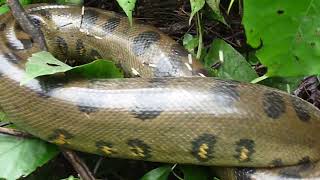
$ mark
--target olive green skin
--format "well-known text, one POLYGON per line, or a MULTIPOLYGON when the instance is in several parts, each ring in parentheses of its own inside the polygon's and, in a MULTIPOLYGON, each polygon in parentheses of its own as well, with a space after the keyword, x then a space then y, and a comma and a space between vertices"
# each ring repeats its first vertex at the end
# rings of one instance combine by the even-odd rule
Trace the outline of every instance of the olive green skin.
MULTIPOLYGON (((38 45, 32 42, 29 36, 20 29, 9 13, 0 17, 0 105, 14 123, 28 132, 44 140, 63 146, 82 151, 113 157, 172 163, 180 163, 215 166, 264 168, 303 164, 295 167, 297 171, 286 168, 277 168, 273 171, 268 169, 267 173, 276 178, 297 177, 315 177, 319 171, 317 164, 311 163, 319 160, 320 155, 319 110, 303 100, 277 90, 263 86, 198 76, 205 76, 205 70, 195 59, 190 62, 187 52, 174 41, 156 29, 136 22, 130 27, 126 18, 114 13, 86 7, 83 16, 81 8, 72 6, 38 5, 28 8, 30 16, 43 32, 50 52, 72 64, 81 64, 87 62, 87 59, 112 58, 118 66, 122 68, 128 76, 138 76, 142 78, 85 80, 83 79, 68 79, 62 75, 38 78, 21 87, 19 84, 25 74, 24 69, 26 59, 39 50, 38 45)), ((258 179, 257 175, 265 170, 250 171, 240 174, 238 169, 232 171, 229 179, 247 177, 258 179)))

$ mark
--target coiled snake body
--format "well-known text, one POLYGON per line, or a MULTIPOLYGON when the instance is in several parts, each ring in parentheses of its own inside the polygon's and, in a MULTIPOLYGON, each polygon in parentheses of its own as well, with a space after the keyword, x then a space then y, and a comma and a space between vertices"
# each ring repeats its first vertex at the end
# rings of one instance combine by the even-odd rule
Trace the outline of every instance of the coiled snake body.
POLYGON ((225 81, 198 75, 205 75, 205 70, 196 60, 190 61, 187 52, 178 44, 155 28, 135 22, 131 28, 126 18, 114 13, 92 8, 85 8, 83 16, 79 7, 50 5, 40 5, 29 7, 30 18, 43 32, 50 52, 56 55, 59 59, 71 61, 77 59, 73 64, 84 63, 86 59, 112 58, 128 75, 140 76, 140 78, 83 80, 62 78, 54 76, 38 78, 21 87, 19 83, 24 75, 25 60, 40 49, 27 34, 23 32, 9 13, 0 17, 0 106, 9 116, 11 121, 32 134, 47 141, 82 151, 114 157, 162 162, 194 164, 211 166, 250 167, 236 169, 229 178, 243 178, 274 177, 278 178, 299 177, 316 177, 319 172, 316 162, 320 155, 319 111, 308 103, 298 98, 271 88, 232 81, 225 81), (262 169, 269 167, 280 167, 273 169, 262 169), (252 170, 259 167, 263 170, 252 170), (295 165, 291 167, 281 167, 295 165))

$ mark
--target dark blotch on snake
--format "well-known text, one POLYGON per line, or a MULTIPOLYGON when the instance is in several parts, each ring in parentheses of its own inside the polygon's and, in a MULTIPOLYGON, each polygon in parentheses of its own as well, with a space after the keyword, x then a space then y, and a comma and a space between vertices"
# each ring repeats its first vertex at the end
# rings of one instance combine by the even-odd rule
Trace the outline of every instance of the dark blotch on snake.
POLYGON ((39 83, 41 87, 41 92, 38 92, 38 95, 43 98, 50 98, 50 91, 51 91, 55 89, 64 87, 65 84, 69 83, 69 80, 63 76, 53 75, 49 76, 46 76, 38 77, 39 83))
POLYGON ((76 44, 76 52, 78 56, 84 56, 86 54, 86 50, 83 42, 81 39, 77 39, 76 44))
POLYGON ((240 93, 238 89, 238 85, 236 83, 222 82, 222 81, 218 83, 213 87, 210 90, 214 92, 213 94, 215 94, 214 99, 217 103, 219 103, 224 106, 230 106, 234 104, 236 102, 240 100, 240 93))
POLYGON ((149 159, 151 156, 151 147, 141 140, 139 139, 130 139, 132 140, 128 140, 127 143, 130 149, 133 154, 141 159, 149 159))
POLYGON ((269 117, 273 119, 276 119, 280 117, 285 111, 286 106, 282 96, 276 92, 272 91, 267 91, 269 92, 264 93, 263 98, 263 107, 264 111, 267 115, 269 117))
POLYGON ((311 118, 310 114, 309 113, 308 109, 305 102, 304 102, 298 98, 294 97, 292 97, 291 100, 295 111, 299 119, 304 122, 309 122, 311 118))
POLYGON ((135 37, 134 36, 132 47, 131 45, 132 51, 133 51, 135 55, 139 56, 144 54, 147 49, 153 44, 160 40, 160 35, 158 32, 150 31, 146 31, 141 33, 135 37))
POLYGON ((112 150, 113 146, 114 145, 110 142, 102 141, 97 141, 96 144, 96 146, 98 150, 98 152, 103 154, 106 155, 114 154, 116 152, 112 150))
POLYGON ((279 167, 283 166, 283 163, 281 159, 275 159, 271 162, 271 166, 274 167, 279 167))
POLYGON ((53 141, 59 138, 60 135, 63 135, 64 137, 64 139, 70 139, 74 137, 73 135, 64 129, 61 128, 59 129, 54 130, 54 131, 51 136, 48 137, 48 138, 49 141, 53 141))
POLYGON ((180 44, 175 43, 170 47, 171 51, 171 56, 176 57, 174 56, 187 57, 189 53, 188 52, 187 50, 183 48, 180 44))
POLYGON ((2 54, 6 60, 9 60, 7 61, 14 64, 18 64, 20 60, 18 56, 16 54, 12 53, 4 53, 2 54))
POLYGON ((112 17, 108 19, 107 22, 106 22, 102 25, 102 29, 106 32, 108 33, 112 33, 119 25, 121 20, 121 18, 117 17, 112 17))
POLYGON ((96 50, 95 49, 91 49, 90 53, 90 57, 93 59, 103 59, 103 58, 100 53, 96 50))
POLYGON ((32 40, 30 39, 18 39, 21 43, 23 46, 24 47, 21 47, 17 46, 13 43, 8 42, 6 43, 7 47, 13 50, 23 50, 32 48, 33 44, 32 40))
POLYGON ((56 38, 56 44, 57 42, 58 49, 63 56, 67 56, 68 52, 68 46, 64 38, 63 38, 59 36, 57 37, 56 38))
POLYGON ((79 112, 80 111, 84 113, 89 114, 95 112, 97 112, 99 109, 95 107, 80 105, 78 105, 79 112))
POLYGON ((210 134, 202 134, 197 138, 192 141, 192 149, 191 154, 200 161, 203 162, 205 162, 215 157, 213 156, 214 150, 214 146, 216 142, 216 138, 214 135, 210 134))
POLYGON ((144 110, 134 109, 136 110, 132 110, 132 114, 134 117, 135 118, 145 121, 143 120, 150 120, 154 119, 160 115, 162 111, 152 110, 154 111, 148 110, 144 110))
POLYGON ((38 10, 37 13, 38 13, 42 16, 49 20, 53 19, 52 18, 52 14, 46 9, 40 9, 42 10, 38 10))
POLYGON ((305 158, 304 156, 301 160, 300 159, 298 163, 299 167, 299 171, 302 172, 300 171, 305 171, 310 169, 314 167, 314 165, 310 159, 310 157, 306 156, 305 158))
POLYGON ((253 140, 249 139, 240 139, 240 140, 236 142, 236 146, 235 150, 237 153, 237 154, 233 156, 240 161, 238 162, 249 162, 251 160, 251 156, 255 153, 254 147, 255 149, 255 142, 253 140))
POLYGON ((6 28, 6 24, 4 23, 0 23, 0 31, 4 31, 6 28))

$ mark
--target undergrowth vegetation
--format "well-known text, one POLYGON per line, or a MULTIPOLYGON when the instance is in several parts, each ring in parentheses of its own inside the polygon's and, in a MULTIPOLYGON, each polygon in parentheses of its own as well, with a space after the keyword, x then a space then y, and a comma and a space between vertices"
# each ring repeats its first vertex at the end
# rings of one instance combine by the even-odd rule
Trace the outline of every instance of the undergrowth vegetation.
MULTIPOLYGON (((233 0, 223 3, 218 0, 189 0, 173 12, 185 14, 179 18, 184 20, 182 24, 177 20, 171 20, 185 28, 178 29, 183 34, 169 34, 180 43, 210 71, 211 75, 216 77, 254 83, 259 83, 277 88, 290 93, 297 89, 303 77, 313 75, 317 76, 320 71, 320 15, 318 10, 320 6, 320 1, 305 0, 293 2, 289 0, 278 1, 266 0, 233 0)), ((17 179, 21 177, 28 179, 78 179, 77 175, 67 163, 59 154, 59 150, 56 146, 37 139, 20 138, 4 135, 0 135, 0 178, 9 179, 17 179)), ((106 159, 95 155, 81 154, 90 168, 94 170, 96 177, 112 179, 133 179, 140 178, 144 180, 164 180, 169 178, 192 180, 213 179, 207 167, 164 164, 111 159, 106 159)), ((40 52, 30 57, 26 71, 30 74, 25 79, 25 84, 29 80, 38 76, 62 72, 81 73, 88 77, 123 77, 121 73, 111 62, 98 60, 89 64, 75 67, 71 67, 57 60, 48 53, 40 52), (49 63, 57 66, 45 66, 49 63)), ((139 4, 134 0, 119 0, 110 3, 114 7, 121 9, 128 17, 128 21, 132 23, 132 19, 139 4)), ((27 5, 32 3, 47 2, 63 4, 91 5, 93 1, 85 2, 78 0, 59 0, 55 1, 21 0, 22 5, 27 5)), ((0 0, 0 14, 6 13, 9 9, 4 0, 0 0)), ((7 121, 5 115, 0 113, 0 119, 3 122, 7 121)), ((157 18, 150 22, 146 22, 157 25, 157 18)), ((97 0, 93 5, 100 5, 97 0)))

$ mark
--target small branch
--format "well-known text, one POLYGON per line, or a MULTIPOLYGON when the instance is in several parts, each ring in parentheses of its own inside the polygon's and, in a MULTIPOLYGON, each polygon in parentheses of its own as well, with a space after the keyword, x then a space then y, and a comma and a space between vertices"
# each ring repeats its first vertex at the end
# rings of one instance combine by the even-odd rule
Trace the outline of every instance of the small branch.
POLYGON ((31 35, 34 41, 37 42, 42 50, 47 51, 47 49, 44 37, 41 31, 33 24, 25 11, 18 0, 7 0, 7 3, 12 12, 12 13, 14 17, 17 21, 24 31, 31 35))
POLYGON ((29 138, 33 138, 33 136, 31 134, 24 132, 18 130, 12 129, 1 127, 0 128, 0 132, 1 134, 5 134, 19 137, 29 138))
POLYGON ((89 169, 86 165, 76 154, 76 153, 70 150, 64 149, 61 148, 62 152, 65 157, 72 165, 77 172, 83 180, 95 180, 94 176, 92 174, 89 169))

